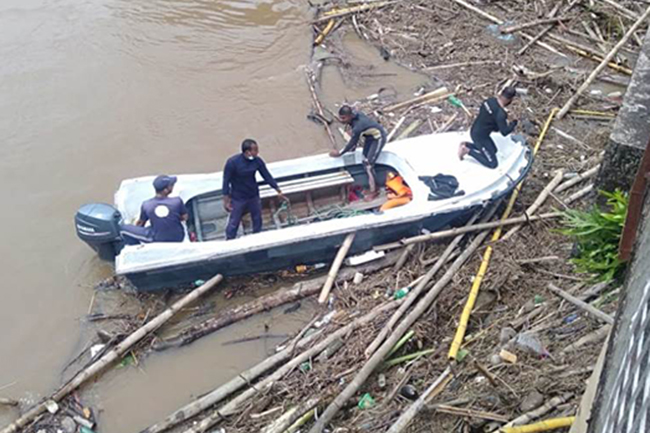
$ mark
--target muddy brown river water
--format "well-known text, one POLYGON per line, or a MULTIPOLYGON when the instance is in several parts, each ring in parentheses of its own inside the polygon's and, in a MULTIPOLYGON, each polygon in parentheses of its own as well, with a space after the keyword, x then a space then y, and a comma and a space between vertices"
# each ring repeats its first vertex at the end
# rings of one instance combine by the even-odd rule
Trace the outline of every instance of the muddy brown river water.
MULTIPOLYGON (((311 15, 305 0, 3 0, 0 4, 0 176, 7 200, 0 227, 0 270, 2 277, 0 309, 0 395, 34 402, 54 389, 61 381, 60 371, 86 342, 82 331, 94 284, 112 273, 111 266, 96 259, 90 250, 76 239, 71 220, 78 206, 89 201, 110 201, 121 179, 157 173, 207 172, 219 170, 244 137, 257 138, 267 162, 327 151, 330 146, 321 129, 305 119, 311 104, 302 68, 309 60, 311 33, 308 23, 311 15)), ((272 334, 293 332, 311 318, 310 308, 303 308, 294 314, 268 313, 184 348, 150 356, 140 368, 114 369, 86 391, 99 409, 102 433, 134 433, 266 356, 273 341, 222 347, 224 341, 256 334, 268 323, 272 334)), ((388 78, 398 91, 408 95, 423 79, 381 60, 375 50, 352 38, 349 42, 351 52, 363 62, 378 63, 379 78, 350 89, 334 69, 325 71, 324 84, 328 102, 362 97, 376 92, 388 78)), ((0 407, 0 425, 8 422, 17 414, 0 407)))

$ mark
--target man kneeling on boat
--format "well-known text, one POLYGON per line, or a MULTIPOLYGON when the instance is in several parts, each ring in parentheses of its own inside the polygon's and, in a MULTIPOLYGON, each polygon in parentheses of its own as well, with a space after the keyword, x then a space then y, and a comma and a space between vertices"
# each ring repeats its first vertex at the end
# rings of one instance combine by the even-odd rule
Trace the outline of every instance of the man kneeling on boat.
POLYGON ((496 98, 492 97, 484 101, 481 106, 479 113, 470 130, 470 135, 473 142, 465 142, 461 143, 458 153, 460 159, 463 160, 465 156, 469 155, 486 167, 494 170, 498 165, 497 152, 497 148, 490 135, 493 132, 499 131, 503 136, 509 135, 515 128, 517 124, 517 119, 508 124, 507 119, 508 115, 505 108, 511 104, 516 94, 516 90, 511 87, 506 87, 496 98))
POLYGON ((135 226, 125 225, 121 227, 121 234, 126 244, 132 244, 155 242, 182 242, 185 237, 185 229, 182 223, 188 219, 188 212, 185 205, 180 197, 168 197, 172 192, 177 179, 175 176, 160 175, 156 177, 153 183, 156 196, 142 203, 140 216, 135 226), (145 228, 146 221, 150 221, 151 225, 145 228))
POLYGON ((228 159, 223 172, 223 193, 224 207, 230 215, 226 229, 226 240, 235 239, 242 218, 246 213, 250 212, 253 225, 253 233, 259 233, 262 228, 262 210, 259 189, 255 176, 258 170, 262 177, 272 188, 276 190, 280 199, 287 200, 281 191, 277 183, 268 170, 265 163, 259 156, 259 147, 256 141, 246 138, 241 145, 241 153, 228 159))
POLYGON ((380 153, 386 142, 386 131, 379 123, 371 119, 361 112, 354 112, 351 107, 344 105, 339 109, 339 119, 343 123, 351 126, 352 130, 351 137, 348 143, 341 151, 333 150, 330 152, 330 156, 337 157, 355 149, 359 142, 360 138, 364 137, 363 150, 363 165, 367 173, 370 193, 365 196, 370 199, 375 198, 378 194, 374 166, 380 153))

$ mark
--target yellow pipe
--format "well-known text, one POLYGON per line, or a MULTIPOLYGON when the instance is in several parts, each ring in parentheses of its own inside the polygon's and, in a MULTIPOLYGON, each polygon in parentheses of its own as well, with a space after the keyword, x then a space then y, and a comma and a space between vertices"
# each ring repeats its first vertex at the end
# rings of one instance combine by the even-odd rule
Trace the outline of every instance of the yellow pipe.
MULTIPOLYGON (((492 245, 488 245, 484 254, 481 264, 473 282, 466 304, 463 310, 457 330, 449 351, 449 358, 456 359, 466 333, 467 327, 471 313, 473 309, 484 277, 487 271, 493 250, 492 245)), ((553 108, 549 116, 546 121, 533 149, 533 155, 536 155, 555 115, 559 112, 559 108, 553 108)), ((518 184, 514 190, 504 211, 501 218, 502 221, 508 218, 514 206, 514 204, 520 192, 523 182, 518 184)), ((491 240, 493 244, 500 239, 502 232, 502 226, 495 229, 491 240)))
POLYGON ((528 425, 511 427, 505 427, 501 428, 501 433, 536 433, 571 426, 575 420, 575 417, 566 417, 562 418, 556 418, 543 421, 528 425))
POLYGON ((617 116, 614 113, 597 111, 587 110, 575 109, 577 110, 571 110, 570 109, 569 114, 588 115, 596 116, 609 117, 613 118, 617 116))

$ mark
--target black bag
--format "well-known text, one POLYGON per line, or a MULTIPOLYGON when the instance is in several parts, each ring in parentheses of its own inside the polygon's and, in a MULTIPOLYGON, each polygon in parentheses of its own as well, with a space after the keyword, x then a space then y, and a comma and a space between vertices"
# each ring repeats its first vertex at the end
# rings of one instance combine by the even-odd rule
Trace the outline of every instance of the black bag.
POLYGON ((457 196, 461 196, 465 194, 463 190, 458 190, 459 184, 458 180, 452 175, 438 174, 434 176, 421 176, 418 178, 430 188, 430 193, 428 197, 428 201, 445 199, 457 196))

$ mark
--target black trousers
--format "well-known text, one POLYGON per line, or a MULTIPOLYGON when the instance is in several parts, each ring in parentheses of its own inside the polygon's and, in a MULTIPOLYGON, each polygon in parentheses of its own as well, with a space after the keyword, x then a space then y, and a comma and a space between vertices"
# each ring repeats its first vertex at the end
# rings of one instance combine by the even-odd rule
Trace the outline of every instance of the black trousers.
POLYGON ((471 133, 472 143, 466 143, 469 150, 469 155, 471 156, 483 165, 491 169, 495 169, 498 165, 497 152, 497 148, 490 136, 477 136, 471 133))
POLYGON ((373 138, 367 137, 364 144, 363 151, 364 160, 363 163, 365 169, 368 176, 369 188, 371 192, 376 192, 377 188, 376 181, 377 176, 374 167, 378 157, 385 144, 383 139, 378 140, 373 138))

